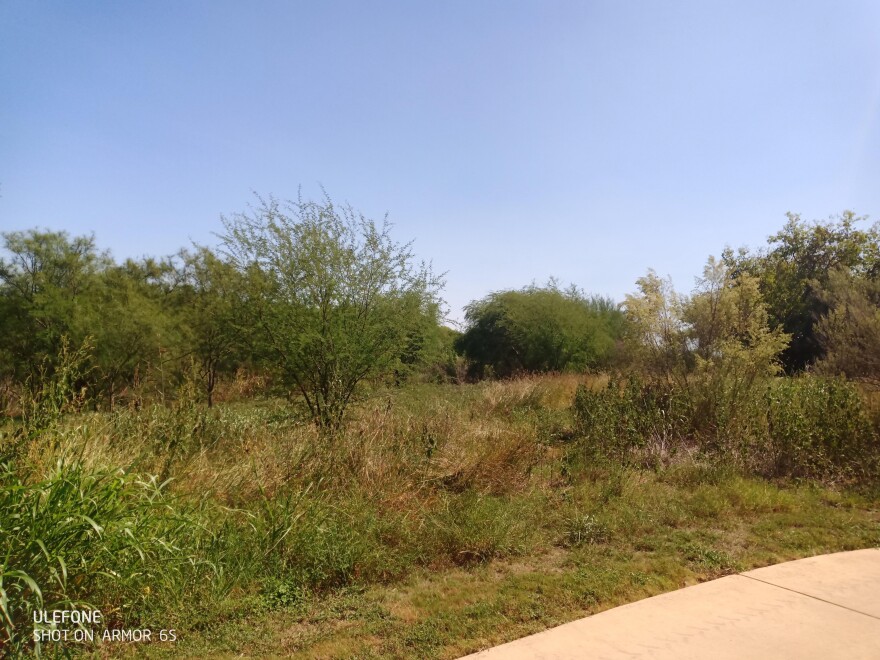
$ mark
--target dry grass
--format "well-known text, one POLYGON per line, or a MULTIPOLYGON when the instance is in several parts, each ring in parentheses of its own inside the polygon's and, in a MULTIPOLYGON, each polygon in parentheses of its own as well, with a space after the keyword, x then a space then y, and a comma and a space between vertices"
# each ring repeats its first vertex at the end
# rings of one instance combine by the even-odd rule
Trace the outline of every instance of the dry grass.
MULTIPOLYGON (((571 403, 578 384, 601 389, 608 381, 600 376, 552 375, 460 386, 417 385, 380 393, 356 407, 344 432, 326 438, 277 401, 222 405, 210 411, 184 406, 72 416, 31 446, 27 461, 37 481, 62 459, 75 458, 89 470, 120 468, 135 474, 168 474, 170 490, 206 530, 192 557, 223 568, 223 576, 195 602, 181 601, 194 620, 178 620, 183 640, 175 647, 138 648, 139 653, 217 657, 289 655, 300 657, 451 657, 624 602, 745 567, 822 552, 880 543, 876 497, 746 478, 725 467, 688 456, 644 470, 611 462, 575 460, 579 440, 572 437, 571 403)), ((126 655, 136 650, 112 647, 101 654, 126 655)))

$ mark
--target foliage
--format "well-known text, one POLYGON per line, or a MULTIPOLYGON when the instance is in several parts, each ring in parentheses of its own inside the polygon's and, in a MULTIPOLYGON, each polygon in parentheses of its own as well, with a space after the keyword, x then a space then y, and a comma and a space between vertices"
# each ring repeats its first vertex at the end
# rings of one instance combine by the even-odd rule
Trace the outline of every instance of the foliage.
POLYGON ((872 425, 859 392, 852 384, 840 379, 802 377, 778 381, 769 391, 767 460, 769 472, 775 475, 788 475, 821 479, 870 479, 880 471, 880 439, 872 425))
POLYGON ((755 278, 743 272, 733 279, 723 263, 710 258, 695 291, 683 310, 683 319, 687 327, 686 340, 693 354, 693 369, 684 382, 691 408, 691 416, 697 429, 703 429, 718 437, 723 427, 744 427, 754 415, 754 405, 770 378, 779 372, 779 358, 789 339, 780 329, 770 330, 767 310, 755 278))
POLYGON ((645 276, 637 280, 638 293, 626 296, 623 306, 628 323, 627 327, 628 347, 631 357, 641 369, 652 376, 670 380, 678 378, 686 367, 685 360, 688 348, 683 318, 685 301, 674 289, 670 279, 662 279, 652 269, 645 276))
POLYGON ((573 406, 576 433, 582 438, 584 450, 593 455, 611 455, 627 461, 631 450, 652 447, 657 447, 664 451, 672 451, 690 431, 687 405, 681 391, 660 380, 648 384, 635 377, 630 377, 622 384, 612 378, 603 389, 593 390, 581 384, 576 391, 573 406))
POLYGON ((246 285, 243 275, 230 263, 221 259, 207 248, 200 247, 193 253, 181 252, 182 271, 180 277, 183 284, 179 293, 184 339, 187 352, 196 359, 199 366, 199 373, 208 407, 213 407, 215 390, 221 375, 233 373, 244 361, 245 348, 250 336, 245 310, 245 295, 246 285))
POLYGON ((504 291, 491 294, 485 298, 471 303, 466 309, 467 329, 457 343, 457 347, 471 363, 473 377, 489 376, 508 377, 522 372, 581 371, 607 363, 621 331, 622 317, 612 302, 601 298, 589 298, 574 287, 563 291, 553 281, 546 287, 531 286, 517 291, 504 291))
POLYGON ((21 432, 23 441, 33 440, 43 433, 54 429, 66 413, 78 412, 83 406, 87 398, 87 390, 82 383, 89 369, 88 364, 90 357, 91 347, 89 338, 80 346, 71 350, 68 338, 63 335, 57 359, 53 360, 54 370, 49 367, 50 358, 44 358, 44 364, 40 367, 36 381, 24 390, 21 403, 21 432))
POLYGON ((831 374, 843 374, 850 378, 866 381, 876 385, 880 383, 880 278, 859 277, 851 272, 836 270, 829 274, 828 280, 824 287, 819 288, 819 297, 828 310, 827 314, 820 318, 816 325, 816 334, 825 355, 816 367, 820 372, 831 374))
POLYGON ((725 260, 734 272, 743 271, 751 273, 759 279, 761 292, 768 306, 770 326, 791 335, 790 345, 782 354, 782 362, 788 372, 800 370, 813 363, 822 356, 822 349, 816 330, 816 322, 827 309, 820 290, 828 283, 830 273, 836 269, 844 269, 858 276, 876 275, 880 266, 880 226, 876 225, 862 229, 858 225, 867 219, 846 211, 838 217, 825 222, 805 222, 798 215, 789 213, 788 221, 782 230, 768 239, 768 249, 751 253, 743 250, 736 254, 726 251, 725 260))
POLYGON ((60 463, 48 478, 31 484, 22 479, 21 470, 8 463, 0 465, 0 613, 2 621, 3 645, 20 652, 31 646, 32 612, 39 609, 100 608, 109 622, 129 623, 174 594, 190 589, 193 582, 210 575, 210 567, 198 560, 197 546, 201 531, 196 521, 176 511, 164 488, 154 480, 142 481, 111 471, 87 472, 79 465, 60 463))
POLYGON ((170 365, 182 350, 178 309, 173 296, 177 283, 173 264, 169 260, 159 261, 147 258, 141 261, 128 260, 123 264, 108 267, 100 274, 86 315, 82 319, 83 332, 89 331, 94 343, 94 375, 92 387, 96 396, 102 396, 111 410, 120 401, 132 398, 140 380, 155 376, 155 388, 163 398, 166 394, 166 372, 174 372, 170 365))
POLYGON ((778 329, 769 329, 768 313, 755 278, 746 273, 733 274, 724 262, 710 258, 693 293, 688 298, 676 293, 669 282, 660 279, 652 272, 638 281, 640 292, 626 297, 625 307, 630 329, 635 368, 648 375, 649 380, 662 382, 672 397, 683 400, 683 413, 689 420, 689 432, 729 447, 744 438, 730 436, 726 430, 747 428, 769 379, 779 371, 778 359, 787 344, 787 337, 778 329))
POLYGON ((39 372, 51 373, 55 366, 52 361, 60 352, 63 336, 74 345, 80 345, 89 333, 84 330, 84 315, 88 315, 98 275, 109 263, 108 255, 97 252, 93 236, 70 239, 65 232, 46 232, 31 230, 24 232, 2 233, 7 259, 0 259, 0 350, 2 375, 13 378, 21 383, 28 381, 38 387, 39 372))
MULTIPOLYGON (((441 326, 440 280, 391 237, 390 229, 328 199, 281 204, 273 199, 226 221, 223 253, 199 246, 172 258, 114 261, 89 238, 38 230, 7 233, 0 268, 0 390, 18 404, 0 423, 0 653, 67 652, 70 648, 36 648, 29 634, 34 609, 98 607, 112 625, 186 628, 181 648, 139 647, 138 651, 212 656, 247 651, 238 640, 213 633, 234 628, 265 646, 254 651, 394 657, 463 654, 483 635, 528 633, 567 617, 770 561, 877 544, 876 505, 880 459, 877 422, 866 407, 871 393, 838 376, 878 383, 880 344, 878 227, 863 230, 850 212, 829 223, 806 224, 794 215, 765 251, 712 258, 689 296, 649 271, 622 307, 554 283, 494 293, 468 306, 465 334, 441 326), (229 403, 232 378, 264 396, 278 386, 303 399, 315 426, 290 413, 289 402, 262 396, 229 403), (466 384, 465 359, 473 377, 552 371, 576 372, 466 384), (779 365, 794 370, 812 363, 819 376, 782 377, 779 365), (273 647, 266 621, 283 622, 284 640, 273 647), (358 634, 357 646, 313 646, 346 635, 358 634), (583 374, 623 363, 625 375, 583 374), (373 402, 348 405, 367 389, 373 402)), ((129 652, 106 645, 101 655, 129 652)))
MULTIPOLYGON (((560 398, 571 400, 579 376, 557 374, 458 386, 412 383, 359 406, 331 445, 320 445, 318 428, 289 418, 284 401, 219 402, 210 410, 203 405, 197 362, 174 398, 174 405, 64 415, 0 474, 0 557, 4 606, 16 626, 11 644, 26 649, 29 613, 35 607, 98 606, 114 627, 178 628, 177 646, 148 645, 136 649, 148 655, 253 653, 327 651, 312 634, 290 639, 290 630, 319 630, 321 640, 348 626, 387 656, 423 654, 438 639, 425 630, 437 610, 456 620, 486 620, 485 580, 513 574, 523 583, 505 586, 504 616, 539 627, 550 624, 533 613, 553 606, 554 616, 569 617, 680 586, 682 581, 712 578, 736 567, 876 544, 875 503, 846 490, 849 480, 877 481, 862 426, 844 423, 860 418, 852 390, 835 383, 776 381, 782 389, 761 399, 771 412, 776 445, 766 437, 736 464, 695 452, 684 398, 667 399, 666 382, 617 382, 611 387, 594 375, 590 413, 607 414, 609 432, 619 434, 621 451, 602 457, 603 434, 595 421, 577 422, 596 447, 587 452, 560 398), (835 491, 814 483, 799 485, 742 476, 746 470, 774 477, 773 446, 795 459, 783 474, 839 482, 835 491), (405 619, 369 601, 377 594, 398 599, 405 619), (550 437, 544 428, 551 415, 562 431, 550 437), (286 632, 284 643, 272 637, 273 624, 286 632), (603 400, 617 416, 594 409, 603 400), (363 635, 366 619, 381 627, 363 635), (492 561, 487 570, 460 569, 492 561), (852 470, 861 460, 867 468, 860 474, 852 470)), ((75 649, 114 656, 132 652, 130 646, 75 649)), ((65 651, 49 644, 44 653, 65 651)))
POLYGON ((416 315, 407 331, 398 360, 393 369, 393 383, 399 386, 409 380, 420 377, 438 382, 454 378, 456 374, 456 354, 454 348, 454 342, 459 333, 439 323, 441 312, 440 303, 435 301, 427 306, 416 315))
POLYGON ((411 333, 417 328, 426 314, 436 314, 440 281, 425 265, 416 265, 409 246, 393 242, 387 221, 380 225, 347 207, 337 208, 328 197, 322 202, 300 200, 283 205, 271 197, 249 214, 244 213, 225 220, 226 233, 222 240, 229 256, 240 271, 252 275, 249 293, 253 322, 279 366, 282 381, 302 396, 314 421, 323 429, 337 429, 360 383, 392 372, 411 342, 411 333))
POLYGON ((464 360, 457 352, 455 348, 462 333, 445 325, 432 324, 423 335, 425 339, 422 345, 418 346, 418 360, 412 363, 414 367, 419 367, 428 379, 434 382, 454 382, 459 383, 464 380, 464 360))
MULTIPOLYGON (((674 384, 661 381, 645 383, 632 376, 622 385, 613 380, 599 391, 582 386, 578 388, 573 403, 575 430, 579 438, 578 451, 588 457, 610 457, 626 463, 656 464, 659 458, 668 463, 676 453, 693 448, 742 470, 766 476, 782 476, 869 483, 880 468, 880 443, 861 396, 853 385, 843 380, 806 377, 769 380, 758 394, 738 403, 734 410, 742 414, 732 415, 730 407, 705 410, 692 408, 693 392, 688 396, 674 384)), ((692 392, 709 386, 704 380, 692 384, 692 392)))
POLYGON ((167 354, 177 352, 179 341, 175 320, 176 309, 169 296, 174 286, 171 262, 148 259, 116 266, 107 253, 98 251, 93 237, 69 237, 65 232, 32 231, 3 234, 8 259, 0 260, 0 337, 1 377, 9 378, 21 387, 37 386, 40 378, 51 376, 64 341, 78 347, 88 339, 92 347, 88 379, 80 385, 87 385, 93 399, 104 398, 112 406, 122 391, 135 385, 139 377, 167 360, 167 354))

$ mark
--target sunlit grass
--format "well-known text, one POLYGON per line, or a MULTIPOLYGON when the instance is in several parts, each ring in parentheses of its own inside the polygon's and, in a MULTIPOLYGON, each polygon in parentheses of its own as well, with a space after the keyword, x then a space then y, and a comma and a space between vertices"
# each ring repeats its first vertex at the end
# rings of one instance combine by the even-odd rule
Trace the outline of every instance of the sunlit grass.
MULTIPOLYGON (((276 401, 223 405, 210 411, 184 406, 69 416, 26 448, 0 486, 3 531, 4 589, 16 597, 16 626, 32 607, 88 601, 126 624, 177 628, 180 640, 174 645, 101 646, 95 654, 224 657, 287 655, 306 657, 453 657, 627 602, 744 569, 803 556, 880 545, 878 494, 788 480, 772 481, 749 476, 723 460, 686 452, 647 468, 600 457, 581 460, 569 405, 581 378, 563 375, 464 386, 420 385, 377 393, 355 409, 345 432, 328 439, 276 401), (13 570, 36 582, 38 592, 13 570)), ((607 382, 596 376, 590 382, 599 389, 607 382)))

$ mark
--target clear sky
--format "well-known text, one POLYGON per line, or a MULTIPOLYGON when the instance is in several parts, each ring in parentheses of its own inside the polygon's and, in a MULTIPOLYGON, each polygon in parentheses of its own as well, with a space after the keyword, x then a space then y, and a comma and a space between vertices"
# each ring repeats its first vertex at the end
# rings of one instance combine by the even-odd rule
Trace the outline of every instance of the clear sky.
POLYGON ((783 225, 786 210, 821 219, 849 208, 880 220, 880 1, 728 1, 378 1, 68 1, 0 0, 0 230, 40 227, 94 234, 117 257, 171 254, 192 241, 211 244, 221 216, 245 209, 255 191, 280 197, 318 196, 322 184, 331 196, 380 219, 387 211, 400 241, 414 239, 416 253, 447 273, 446 295, 453 318, 461 318, 461 306, 491 291, 544 282, 550 275, 620 300, 649 266, 689 290, 707 256, 729 246, 758 245, 783 225))

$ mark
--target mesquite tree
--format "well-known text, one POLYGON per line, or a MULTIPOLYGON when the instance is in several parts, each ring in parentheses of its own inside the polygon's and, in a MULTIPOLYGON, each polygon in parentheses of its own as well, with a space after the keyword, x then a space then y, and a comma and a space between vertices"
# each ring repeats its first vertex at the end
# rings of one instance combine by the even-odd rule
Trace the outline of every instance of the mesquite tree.
POLYGON ((393 241, 387 219, 379 225, 348 206, 338 207, 327 197, 321 202, 302 200, 283 204, 274 198, 262 199, 251 211, 223 219, 226 232, 222 239, 225 252, 240 271, 247 274, 249 315, 274 361, 283 383, 302 397, 315 423, 325 431, 338 429, 347 408, 362 381, 391 374, 412 342, 412 333, 422 325, 425 313, 437 314, 441 279, 433 274, 429 266, 415 261, 409 245, 393 241))

